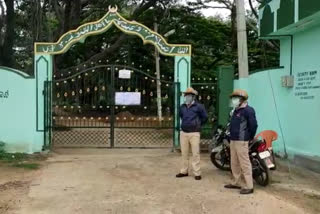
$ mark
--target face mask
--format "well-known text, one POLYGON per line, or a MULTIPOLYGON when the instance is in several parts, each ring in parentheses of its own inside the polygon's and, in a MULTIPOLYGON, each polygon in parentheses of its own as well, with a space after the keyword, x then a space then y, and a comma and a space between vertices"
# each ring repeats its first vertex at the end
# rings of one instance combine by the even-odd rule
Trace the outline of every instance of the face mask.
POLYGON ((231 103, 232 107, 235 107, 233 108, 239 107, 240 103, 240 98, 232 98, 231 103))
POLYGON ((185 99, 185 103, 187 104, 191 104, 193 101, 193 96, 191 95, 186 95, 184 99, 185 99))

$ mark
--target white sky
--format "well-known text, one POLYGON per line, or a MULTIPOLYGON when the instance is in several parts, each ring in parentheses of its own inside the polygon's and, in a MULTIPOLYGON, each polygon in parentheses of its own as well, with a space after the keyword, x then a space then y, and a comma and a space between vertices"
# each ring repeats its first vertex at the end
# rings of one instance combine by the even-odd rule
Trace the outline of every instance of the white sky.
MULTIPOLYGON (((218 16, 216 15, 223 17, 221 18, 226 18, 230 15, 230 11, 226 9, 214 9, 210 8, 212 9, 204 9, 200 12, 204 13, 202 14, 207 17, 212 16, 218 16)), ((180 0, 182 4, 186 4, 188 2, 195 2, 198 0, 180 0)), ((249 0, 243 0, 245 1, 245 5, 246 9, 250 9, 250 7, 248 1, 249 0)), ((221 4, 217 3, 211 3, 207 5, 214 6, 221 6, 221 4)), ((254 3, 252 4, 257 5, 257 2, 255 1, 252 2, 254 3)), ((4 0, 0 0, 2 3, 3 1, 4 0)), ((5 7, 5 4, 4 5, 5 7)))
MULTIPOLYGON (((230 15, 230 11, 226 9, 215 9, 209 8, 211 9, 204 9, 200 12, 204 13, 202 14, 207 17, 212 16, 218 16, 216 15, 223 17, 221 18, 226 18, 230 15)), ((184 4, 186 4, 186 2, 196 2, 196 0, 182 0, 180 1, 184 4)), ((249 0, 244 0, 245 2, 245 6, 248 11, 250 8, 248 1, 249 0)), ((209 4, 209 3, 206 5, 215 6, 224 6, 220 4, 212 2, 212 3, 209 4)), ((257 5, 257 2, 255 1, 252 2, 254 3, 252 4, 257 5)))

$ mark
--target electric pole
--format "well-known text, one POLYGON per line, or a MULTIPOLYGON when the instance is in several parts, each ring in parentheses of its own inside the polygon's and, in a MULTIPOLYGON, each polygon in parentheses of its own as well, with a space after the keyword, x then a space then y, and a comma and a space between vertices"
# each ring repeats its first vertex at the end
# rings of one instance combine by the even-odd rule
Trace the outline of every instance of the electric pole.
POLYGON ((237 34, 238 54, 238 60, 239 78, 249 78, 248 57, 247 39, 246 24, 245 9, 244 4, 244 0, 234 0, 236 1, 237 15, 237 34))

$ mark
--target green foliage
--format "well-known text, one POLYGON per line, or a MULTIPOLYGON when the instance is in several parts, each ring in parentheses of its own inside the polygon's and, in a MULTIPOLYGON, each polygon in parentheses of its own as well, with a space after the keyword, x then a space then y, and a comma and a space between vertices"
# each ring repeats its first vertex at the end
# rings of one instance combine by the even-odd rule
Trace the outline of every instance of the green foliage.
MULTIPOLYGON (((14 52, 13 56, 15 63, 14 67, 24 70, 29 73, 33 74, 33 43, 38 41, 47 42, 57 41, 60 36, 67 31, 73 29, 82 24, 100 19, 108 10, 108 5, 118 5, 120 13, 126 18, 135 20, 153 29, 155 16, 159 25, 159 32, 162 36, 174 29, 175 33, 166 38, 169 43, 192 44, 192 75, 196 78, 211 78, 215 77, 213 70, 220 65, 232 65, 236 67, 237 53, 233 45, 232 27, 231 20, 224 20, 218 17, 207 18, 190 7, 178 5, 176 0, 163 0, 163 5, 158 0, 155 7, 146 7, 146 10, 142 9, 136 14, 136 10, 142 1, 109 0, 77 1, 70 2, 61 0, 45 1, 42 5, 37 5, 36 1, 26 1, 18 0, 15 4, 15 28, 14 43, 14 52), (75 10, 79 5, 79 11, 75 10)), ((101 53, 116 43, 123 33, 114 27, 101 35, 88 37, 85 42, 76 44, 66 53, 55 57, 55 70, 60 73, 64 70, 80 64, 101 53)), ((141 65, 143 69, 148 69, 153 76, 155 67, 154 50, 153 45, 144 45, 139 37, 133 36, 127 36, 116 49, 102 58, 112 63, 131 65, 134 61, 134 66, 141 65)), ((248 41, 250 70, 254 70, 267 67, 273 67, 278 65, 278 52, 267 47, 265 42, 259 41, 257 32, 248 26, 248 41)), ((173 76, 174 65, 172 57, 161 56, 161 74, 173 76)), ((250 20, 255 27, 256 20, 250 20)), ((146 5, 150 1, 143 1, 146 5)), ((0 32, 4 32, 4 27, 0 32)))
POLYGON ((5 148, 5 143, 1 141, 0 142, 0 155, 3 153, 5 153, 5 149, 4 146, 5 148))
POLYGON ((4 152, 2 153, 0 153, 0 160, 10 163, 13 163, 23 161, 28 158, 28 155, 23 153, 11 153, 13 154, 4 152))

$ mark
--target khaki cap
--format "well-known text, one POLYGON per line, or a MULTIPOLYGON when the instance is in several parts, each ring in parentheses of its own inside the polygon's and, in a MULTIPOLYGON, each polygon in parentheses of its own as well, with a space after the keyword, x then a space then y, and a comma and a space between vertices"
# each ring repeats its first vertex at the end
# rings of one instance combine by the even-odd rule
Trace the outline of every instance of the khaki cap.
POLYGON ((233 91, 233 93, 229 96, 232 97, 236 97, 234 96, 243 97, 246 101, 249 97, 248 94, 245 90, 241 89, 237 89, 233 91))
POLYGON ((191 87, 189 88, 184 92, 182 93, 186 94, 189 94, 198 95, 198 92, 192 88, 191 87))

